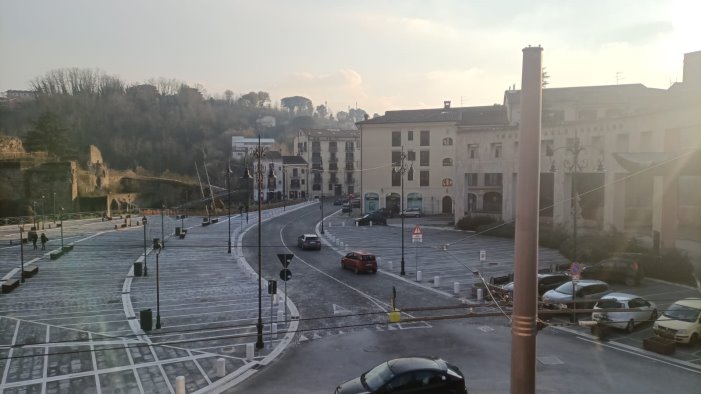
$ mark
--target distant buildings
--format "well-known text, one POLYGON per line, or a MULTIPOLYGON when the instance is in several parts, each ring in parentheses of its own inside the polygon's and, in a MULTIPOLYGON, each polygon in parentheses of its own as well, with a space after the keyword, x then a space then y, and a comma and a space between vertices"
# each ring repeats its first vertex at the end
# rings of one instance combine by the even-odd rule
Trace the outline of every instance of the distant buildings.
MULTIPOLYGON (((245 158, 247 154, 249 154, 255 150, 258 146, 259 141, 257 137, 251 138, 240 136, 232 136, 232 145, 231 150, 232 158, 240 160, 245 158)), ((275 148, 275 140, 272 138, 261 138, 260 143, 262 148, 271 150, 275 148)))

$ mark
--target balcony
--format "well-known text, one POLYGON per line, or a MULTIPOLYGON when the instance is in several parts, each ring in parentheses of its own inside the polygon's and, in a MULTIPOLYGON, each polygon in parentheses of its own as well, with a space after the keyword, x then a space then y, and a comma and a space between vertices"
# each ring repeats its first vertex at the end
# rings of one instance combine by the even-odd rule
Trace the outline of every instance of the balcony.
POLYGON ((352 162, 347 162, 345 168, 348 171, 353 171, 355 170, 354 163, 352 162))
POLYGON ((348 161, 354 161, 354 154, 351 152, 347 152, 345 156, 345 160, 348 161))

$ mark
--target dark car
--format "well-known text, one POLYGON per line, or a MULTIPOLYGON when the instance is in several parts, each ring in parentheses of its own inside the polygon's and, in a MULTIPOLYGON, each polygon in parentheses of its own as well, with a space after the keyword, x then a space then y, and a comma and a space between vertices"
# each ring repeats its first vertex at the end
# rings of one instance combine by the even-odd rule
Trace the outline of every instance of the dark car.
MULTIPOLYGON (((546 292, 550 290, 554 289, 565 283, 570 281, 571 277, 564 273, 542 273, 537 275, 537 291, 539 296, 541 296, 546 292)), ((513 295, 514 281, 502 286, 503 289, 509 292, 513 295)))
POLYGON ((333 203, 334 206, 339 206, 343 205, 346 200, 342 198, 336 198, 333 203))
POLYGON ((351 206, 348 202, 344 202, 342 206, 342 211, 343 213, 352 212, 352 210, 351 206))
POLYGON ((366 214, 360 218, 356 218, 355 220, 359 226, 368 225, 372 222, 372 224, 386 225, 387 223, 386 219, 381 215, 374 212, 372 213, 366 214))
POLYGON ((584 267, 581 273, 582 278, 589 279, 596 279, 608 282, 615 282, 624 283, 629 286, 637 285, 644 277, 644 273, 638 258, 633 254, 629 255, 624 255, 616 256, 603 260, 595 265, 584 267))
POLYGON ((390 209, 386 208, 383 207, 375 211, 376 214, 380 215, 385 218, 393 218, 394 216, 394 214, 390 209))
POLYGON ((351 200, 352 207, 356 208, 360 208, 361 204, 360 198, 356 197, 351 200))
POLYGON ((321 250, 321 241, 317 235, 313 234, 304 234, 299 236, 297 242, 298 247, 304 250, 308 249, 312 249, 321 250))
POLYGON ((465 386, 464 376, 458 368, 439 358, 419 357, 405 357, 387 361, 364 373, 359 377, 348 381, 338 386, 335 392, 337 394, 384 393, 412 393, 451 394, 466 394, 467 390, 465 386))
POLYGON ((344 256, 341 260, 341 265, 343 269, 349 268, 353 270, 357 274, 360 272, 366 272, 377 273, 377 263, 375 255, 369 253, 363 252, 351 252, 344 256))

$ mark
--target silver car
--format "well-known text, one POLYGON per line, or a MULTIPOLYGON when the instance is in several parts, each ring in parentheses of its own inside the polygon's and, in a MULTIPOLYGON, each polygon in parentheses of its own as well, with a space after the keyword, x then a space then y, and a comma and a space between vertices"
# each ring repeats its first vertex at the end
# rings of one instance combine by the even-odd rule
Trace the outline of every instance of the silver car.
POLYGON ((567 282, 552 290, 547 291, 542 298, 544 308, 561 309, 572 308, 572 303, 575 302, 577 308, 582 308, 586 309, 591 307, 600 299, 611 291, 609 285, 605 282, 598 280, 580 280, 575 283, 574 288, 572 281, 567 282), (573 288, 575 293, 573 298, 573 288))
POLYGON ((625 331, 632 332, 637 324, 649 321, 653 321, 657 318, 658 314, 655 304, 635 295, 623 293, 608 293, 593 307, 597 311, 592 313, 592 319, 601 324, 627 330, 625 331), (608 311, 617 309, 621 311, 608 311))

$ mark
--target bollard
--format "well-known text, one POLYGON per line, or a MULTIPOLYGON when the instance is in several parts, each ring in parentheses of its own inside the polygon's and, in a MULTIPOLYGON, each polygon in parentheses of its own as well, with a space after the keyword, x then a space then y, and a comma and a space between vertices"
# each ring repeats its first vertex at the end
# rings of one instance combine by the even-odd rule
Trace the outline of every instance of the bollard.
POLYGON ((440 276, 434 276, 434 287, 439 287, 440 285, 440 276))
POLYGON ((345 227, 345 223, 346 224, 344 220, 342 223, 342 227, 345 227))
POLYGON ((246 360, 251 361, 254 359, 254 344, 252 343, 247 343, 246 346, 246 360))
POLYGON ((422 271, 417 271, 417 282, 421 282, 422 280, 422 271))
MULTIPOLYGON (((374 226, 373 225, 373 221, 370 221, 369 224, 370 227, 374 226)), ((357 225, 357 222, 356 223, 357 225)))
POLYGON ((460 283, 458 282, 454 282, 454 294, 459 294, 460 290, 460 283))
POLYGON ((359 223, 357 220, 355 223, 356 228, 357 226, 358 228, 359 223))
POLYGON ((393 270, 393 262, 390 260, 387 265, 388 265, 388 270, 391 271, 393 270))
POLYGON ((175 390, 176 394, 186 394, 185 387, 185 377, 183 376, 177 376, 176 379, 176 388, 175 390))
POLYGON ((271 332, 272 339, 277 339, 277 331, 278 333, 277 323, 272 323, 271 332))
POLYGON ((477 291, 477 300, 479 301, 483 301, 483 293, 484 289, 482 288, 478 288, 477 291))
POLYGON ((225 359, 223 358, 218 358, 216 361, 216 376, 220 378, 223 378, 226 374, 226 368, 225 359))

